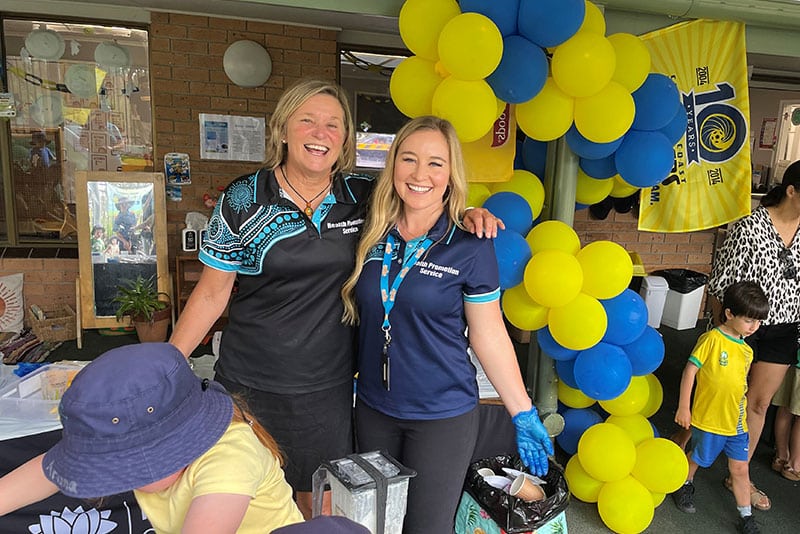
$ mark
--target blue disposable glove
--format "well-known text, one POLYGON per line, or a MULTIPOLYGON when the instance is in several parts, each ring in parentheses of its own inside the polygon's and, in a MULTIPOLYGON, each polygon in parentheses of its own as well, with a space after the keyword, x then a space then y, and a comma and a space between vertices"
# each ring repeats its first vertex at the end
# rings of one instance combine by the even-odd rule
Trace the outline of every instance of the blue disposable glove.
POLYGON ((548 455, 554 455, 553 446, 547 431, 541 421, 536 408, 532 406, 530 410, 518 413, 512 419, 516 429, 517 444, 520 457, 525 465, 536 475, 545 475, 548 471, 548 455))

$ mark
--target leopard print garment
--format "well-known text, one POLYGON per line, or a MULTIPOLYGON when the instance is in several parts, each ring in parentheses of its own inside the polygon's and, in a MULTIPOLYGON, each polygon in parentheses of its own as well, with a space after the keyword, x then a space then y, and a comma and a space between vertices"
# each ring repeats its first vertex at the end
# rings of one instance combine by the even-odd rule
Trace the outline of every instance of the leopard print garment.
POLYGON ((732 283, 743 280, 751 280, 759 283, 766 294, 770 304, 769 316, 763 323, 770 324, 790 323, 800 321, 800 276, 796 275, 791 279, 784 278, 783 274, 789 265, 795 265, 795 273, 800 267, 800 231, 796 232, 789 248, 791 253, 785 262, 778 256, 784 245, 765 207, 759 205, 752 214, 737 221, 730 230, 722 246, 718 249, 708 286, 709 293, 721 300, 725 289, 732 283))

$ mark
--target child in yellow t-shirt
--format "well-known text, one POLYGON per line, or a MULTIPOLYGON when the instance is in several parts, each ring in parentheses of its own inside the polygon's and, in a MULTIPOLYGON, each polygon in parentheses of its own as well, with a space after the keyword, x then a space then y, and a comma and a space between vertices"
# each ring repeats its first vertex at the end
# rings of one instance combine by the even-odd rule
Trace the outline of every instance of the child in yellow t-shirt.
POLYGON ((733 284, 726 289, 723 297, 721 322, 719 326, 701 335, 690 356, 681 378, 679 403, 674 421, 684 428, 692 430, 692 446, 687 455, 689 466, 687 482, 672 495, 677 507, 687 513, 695 513, 693 478, 699 467, 709 468, 722 452, 727 456, 734 494, 741 519, 740 530, 746 534, 757 534, 759 530, 752 515, 748 463, 748 432, 746 418, 746 405, 747 377, 753 357, 752 348, 743 340, 759 328, 761 320, 766 319, 769 309, 768 300, 760 286, 754 282, 742 281, 733 284), (696 380, 694 399, 690 410, 690 397, 696 380))
POLYGON ((64 429, 62 439, 43 455, 39 455, 0 479, 0 516, 59 492, 78 498, 100 497, 133 490, 140 506, 157 533, 262 533, 303 521, 281 467, 282 457, 272 437, 255 421, 238 399, 232 397, 218 382, 198 379, 177 347, 167 343, 146 343, 122 346, 106 352, 81 370, 61 398, 59 411, 64 429))

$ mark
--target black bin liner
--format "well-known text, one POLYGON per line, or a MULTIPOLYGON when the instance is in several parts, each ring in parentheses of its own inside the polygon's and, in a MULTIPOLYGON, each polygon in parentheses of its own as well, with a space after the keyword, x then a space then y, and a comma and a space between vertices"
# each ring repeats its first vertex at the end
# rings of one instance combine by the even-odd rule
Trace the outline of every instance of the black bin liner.
POLYGON ((502 490, 490 486, 477 471, 482 468, 489 468, 501 476, 503 467, 529 472, 517 455, 499 455, 476 461, 469 466, 465 483, 465 489, 482 507, 490 516, 492 520, 509 534, 527 533, 540 528, 567 508, 570 495, 562 467, 550 460, 548 474, 539 478, 547 483, 542 487, 546 495, 546 499, 529 503, 508 494, 502 490))
POLYGON ((662 277, 667 281, 669 288, 679 293, 687 294, 700 287, 706 284, 708 280, 708 275, 688 269, 677 268, 673 269, 656 270, 650 274, 662 277))

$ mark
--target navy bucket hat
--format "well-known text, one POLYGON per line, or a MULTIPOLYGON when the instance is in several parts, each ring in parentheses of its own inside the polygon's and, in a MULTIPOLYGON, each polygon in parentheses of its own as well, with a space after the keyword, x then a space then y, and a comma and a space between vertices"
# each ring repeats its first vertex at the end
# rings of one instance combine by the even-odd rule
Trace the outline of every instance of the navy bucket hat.
POLYGON ((233 401, 222 385, 216 382, 204 382, 194 374, 181 352, 170 343, 142 343, 123 346, 107 351, 80 371, 62 397, 59 408, 63 431, 62 439, 45 454, 43 462, 44 475, 66 495, 81 498, 101 497, 131 490, 153 483, 181 470, 211 448, 222 436, 231 422, 233 414, 233 401))

